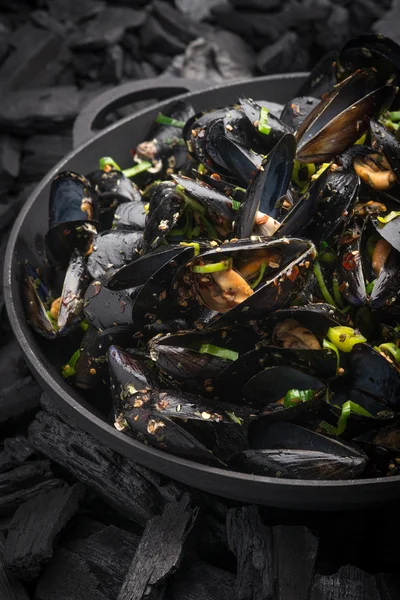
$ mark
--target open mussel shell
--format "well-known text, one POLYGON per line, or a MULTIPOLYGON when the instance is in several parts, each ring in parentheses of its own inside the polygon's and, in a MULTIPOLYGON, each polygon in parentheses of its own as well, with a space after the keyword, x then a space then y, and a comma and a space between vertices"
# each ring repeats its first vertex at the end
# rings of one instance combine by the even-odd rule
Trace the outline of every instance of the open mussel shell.
POLYGON ((65 171, 60 173, 54 178, 50 189, 49 204, 49 229, 61 224, 65 224, 74 221, 90 221, 94 222, 98 221, 99 215, 99 206, 97 194, 93 186, 90 181, 81 175, 71 171, 65 171))
POLYGON ((263 154, 269 153, 284 135, 291 132, 291 129, 280 119, 268 110, 268 119, 267 123, 269 128, 269 134, 262 133, 259 129, 262 107, 252 99, 240 96, 239 101, 242 110, 253 128, 254 132, 257 137, 258 143, 258 147, 248 146, 263 154))
POLYGON ((146 219, 147 214, 145 208, 145 203, 141 201, 137 202, 124 202, 118 206, 113 214, 111 228, 118 230, 129 230, 144 231, 146 219))
POLYGON ((400 182, 400 143, 393 134, 388 131, 384 126, 375 119, 371 119, 370 124, 370 130, 372 138, 372 148, 383 154, 390 166, 395 176, 398 183, 400 182))
POLYGON ((84 389, 93 389, 100 388, 105 385, 109 385, 109 372, 107 358, 107 354, 109 347, 113 345, 125 347, 132 347, 137 343, 133 336, 132 327, 128 326, 113 326, 103 331, 99 331, 94 327, 89 327, 86 332, 80 345, 80 356, 75 366, 75 382, 78 387, 84 389))
POLYGON ((193 294, 198 302, 217 312, 222 313, 218 320, 218 327, 259 318, 268 313, 288 305, 303 286, 310 272, 316 253, 315 247, 310 241, 296 238, 265 241, 239 240, 239 242, 227 243, 219 248, 210 250, 197 256, 195 260, 195 265, 215 263, 226 260, 232 260, 233 268, 224 272, 222 278, 215 279, 215 274, 210 278, 192 272, 193 262, 177 273, 177 280, 174 284, 180 294, 189 287, 189 293, 193 294), (252 289, 246 279, 248 273, 258 264, 258 272, 262 262, 266 267, 260 278, 252 289))
POLYGON ((310 96, 300 96, 290 100, 285 106, 280 117, 281 121, 285 123, 290 131, 294 132, 298 130, 307 116, 319 103, 321 99, 310 96))
POLYGON ((236 212, 232 208, 232 199, 201 181, 196 181, 188 177, 180 176, 172 176, 177 184, 183 187, 187 196, 204 209, 204 213, 214 227, 219 237, 225 238, 231 234, 232 230, 232 224, 236 216, 236 212))
POLYGON ((213 392, 213 380, 220 376, 223 371, 234 362, 237 356, 254 348, 261 337, 252 326, 242 325, 244 326, 213 331, 185 332, 178 334, 159 337, 151 342, 151 356, 161 371, 173 379, 186 384, 190 383, 192 388, 198 390, 201 384, 205 394, 213 392), (218 351, 226 350, 226 352, 218 355, 218 351))
POLYGON ((106 282, 103 278, 92 281, 86 291, 84 302, 84 312, 87 322, 97 328, 103 330, 113 326, 128 325, 132 325, 132 315, 135 295, 139 292, 140 287, 120 291, 110 290, 106 282))
POLYGON ((85 255, 90 252, 93 240, 97 234, 98 224, 94 222, 73 220, 75 221, 60 223, 49 229, 45 236, 46 254, 49 263, 54 267, 67 267, 72 254, 76 248, 85 255))
POLYGON ((226 136, 222 136, 218 138, 217 142, 219 150, 224 157, 229 169, 229 174, 237 179, 240 185, 246 188, 262 164, 263 156, 255 152, 240 145, 226 136))
POLYGON ((138 359, 130 352, 114 345, 111 345, 108 350, 107 357, 110 374, 111 392, 113 403, 114 416, 116 420, 124 412, 134 405, 127 403, 127 399, 132 397, 140 390, 149 390, 159 388, 159 383, 154 371, 142 360, 138 359))
POLYGON ((131 262, 134 258, 139 256, 143 237, 142 232, 124 230, 120 231, 113 230, 100 233, 94 238, 93 242, 92 251, 88 259, 88 269, 90 274, 94 279, 98 279, 107 273, 109 274, 116 271, 122 266, 131 262))
POLYGON ((384 239, 395 249, 400 253, 400 204, 399 207, 399 214, 390 220, 385 223, 381 222, 376 218, 372 218, 371 221, 376 230, 380 236, 384 239))
POLYGON ((154 190, 149 205, 149 212, 146 219, 145 227, 143 233, 143 254, 155 249, 160 246, 166 237, 177 224, 184 211, 185 204, 180 195, 175 191, 174 187, 166 186, 157 186, 154 190))
POLYGON ((84 296, 90 281, 90 276, 87 267, 85 258, 81 252, 75 249, 71 256, 70 262, 65 276, 61 296, 60 308, 57 322, 59 335, 66 335, 75 327, 79 324, 84 315, 84 296))
POLYGON ((396 91, 390 86, 384 86, 377 89, 377 83, 375 73, 371 70, 366 69, 355 73, 333 89, 314 109, 304 121, 296 134, 297 144, 297 161, 308 163, 316 163, 327 162, 354 144, 367 129, 369 119, 389 107, 396 91))
POLYGON ((254 449, 239 453, 228 463, 231 468, 249 473, 284 478, 326 480, 351 479, 360 475, 364 470, 368 460, 367 456, 361 451, 346 444, 291 423, 275 423, 261 426, 257 420, 251 424, 249 434, 254 449))
POLYGON ((26 263, 23 267, 23 274, 21 286, 21 293, 28 321, 35 332, 48 339, 53 339, 57 336, 56 331, 47 313, 46 304, 48 304, 50 297, 50 292, 47 287, 40 279, 37 272, 30 264, 26 263))
POLYGON ((310 188, 289 211, 275 235, 280 236, 296 235, 310 239, 318 246, 323 242, 331 243, 342 231, 352 216, 352 205, 356 202, 359 185, 359 179, 354 171, 338 171, 328 168, 314 183, 310 188))
MULTIPOLYGON (((235 218, 234 235, 240 239, 250 237, 257 221, 257 216, 259 212, 268 218, 266 228, 270 218, 273 222, 279 215, 278 201, 287 191, 292 174, 296 147, 295 140, 292 134, 284 134, 263 162, 248 187, 244 199, 235 218)), ((275 232, 276 227, 270 231, 275 232)))

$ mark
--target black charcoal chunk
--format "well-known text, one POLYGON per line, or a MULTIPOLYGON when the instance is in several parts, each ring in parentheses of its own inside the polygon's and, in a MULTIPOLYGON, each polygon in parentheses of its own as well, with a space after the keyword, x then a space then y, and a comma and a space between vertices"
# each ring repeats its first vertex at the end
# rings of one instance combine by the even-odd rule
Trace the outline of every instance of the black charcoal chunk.
POLYGON ((2 94, 25 86, 28 81, 35 78, 41 70, 45 69, 47 65, 53 61, 55 55, 59 50, 61 42, 59 38, 52 33, 36 27, 28 22, 12 34, 12 41, 15 47, 3 64, 0 69, 0 87, 2 94))
POLYGON ((15 180, 18 176, 20 168, 20 153, 17 144, 13 138, 7 135, 0 135, 0 197, 10 190, 15 180))
POLYGON ((194 22, 183 14, 169 3, 161 0, 155 0, 152 6, 154 15, 164 29, 173 35, 177 39, 186 45, 187 44, 198 36, 208 33, 212 28, 208 25, 194 22))
POLYGON ((54 479, 50 467, 50 462, 46 460, 29 462, 17 467, 10 471, 0 474, 0 515, 7 514, 12 512, 21 504, 29 500, 39 493, 61 486, 61 480, 54 479))
POLYGON ((242 37, 256 50, 260 50, 267 45, 279 40, 286 30, 286 26, 282 21, 281 13, 271 15, 258 11, 247 12, 234 10, 230 7, 226 9, 223 5, 221 8, 217 8, 212 11, 218 23, 221 28, 235 33, 242 37))
POLYGON ((282 0, 229 0, 231 5, 242 8, 254 10, 261 10, 267 12, 281 7, 282 3, 282 0))
POLYGON ((58 19, 53 16, 47 11, 38 9, 30 13, 30 17, 34 24, 55 34, 63 38, 67 34, 67 29, 65 25, 61 23, 58 19))
POLYGON ((183 564, 177 575, 171 582, 167 590, 167 596, 168 600, 236 600, 236 579, 234 575, 228 572, 201 561, 189 561, 183 564))
POLYGON ((227 528, 229 547, 237 559, 237 579, 236 586, 238 600, 272 600, 274 596, 274 591, 272 571, 272 537, 271 528, 266 526, 262 523, 256 506, 247 506, 243 507, 230 509, 227 516, 227 528))
POLYGON ((2 109, 0 113, 0 127, 7 131, 27 135, 28 132, 43 131, 47 133, 61 129, 67 125, 71 125, 78 114, 81 107, 83 96, 75 86, 61 86, 32 90, 20 90, 9 93, 2 100, 2 109))
POLYGON ((377 585, 380 593, 380 600, 397 600, 400 596, 400 578, 398 574, 379 573, 376 576, 377 585))
POLYGON ((385 7, 380 3, 378 3, 374 0, 354 0, 348 5, 350 25, 350 37, 354 37, 371 30, 373 23, 382 18, 385 14, 385 7))
POLYGON ((29 182, 39 180, 46 174, 63 158, 72 150, 72 136, 70 132, 57 135, 46 135, 40 134, 30 137, 25 144, 23 148, 23 157, 21 163, 21 171, 20 176, 21 180, 29 182))
POLYGON ((123 73, 124 59, 124 54, 122 49, 120 45, 116 44, 107 49, 106 53, 106 57, 103 65, 100 71, 99 76, 100 81, 104 83, 112 83, 116 84, 120 82, 122 78, 123 73))
POLYGON ((277 596, 277 600, 307 600, 314 572, 315 563, 318 547, 318 540, 306 527, 300 526, 276 526, 272 528, 273 534, 273 554, 276 561, 276 573, 277 583, 276 588, 277 596))
POLYGON ((121 7, 110 6, 100 13, 93 19, 89 21, 86 27, 77 31, 70 41, 71 47, 76 48, 97 49, 116 44, 120 42, 126 30, 136 29, 142 27, 148 15, 144 11, 121 7))
POLYGON ((56 537, 77 510, 84 493, 84 487, 81 483, 70 487, 66 485, 42 494, 38 495, 20 506, 9 524, 5 555, 7 568, 22 580, 30 581, 38 577, 44 566, 51 558, 53 554, 53 545, 56 537))
POLYGON ((185 50, 186 43, 180 40, 172 33, 165 29, 161 23, 154 17, 150 16, 144 25, 141 29, 140 36, 141 43, 144 48, 149 51, 153 50, 157 51, 161 46, 166 54, 174 55, 185 50))
POLYGON ((372 27, 373 31, 377 34, 381 34, 385 36, 390 38, 397 43, 400 43, 400 31, 399 27, 400 17, 400 0, 393 0, 391 6, 390 10, 378 21, 374 23, 372 27))
POLYGON ((54 18, 67 23, 77 23, 92 18, 105 9, 105 2, 98 0, 79 0, 78 2, 75 0, 52 0, 47 3, 50 15, 54 18))
MULTIPOLYGON (((228 6, 228 0, 175 0, 175 4, 178 9, 185 15, 193 21, 200 21, 210 16, 212 7, 219 5, 224 4, 228 6)), ((282 0, 276 0, 279 2, 282 0)))
POLYGON ((285 33, 280 39, 273 44, 265 47, 259 54, 257 58, 257 66, 260 71, 265 74, 271 74, 279 72, 285 72, 290 70, 296 58, 296 54, 302 52, 298 37, 296 33, 292 31, 285 33))
POLYGON ((5 561, 5 540, 4 536, 0 531, 0 596, 1 600, 29 600, 30 596, 21 583, 13 577, 14 576, 6 572, 5 561))
POLYGON ((0 455, 0 473, 3 473, 12 469, 19 464, 19 463, 6 452, 1 450, 0 455))
POLYGON ((332 4, 332 8, 327 20, 321 21, 316 25, 316 35, 315 40, 320 47, 326 52, 340 49, 350 37, 350 23, 348 9, 337 4, 332 4))
POLYGON ((86 484, 124 515, 142 525, 143 525, 163 508, 165 501, 160 492, 161 486, 158 482, 157 487, 152 483, 159 480, 158 476, 149 472, 148 480, 144 474, 147 470, 124 458, 118 454, 79 429, 74 428, 43 412, 39 412, 29 429, 29 440, 36 449, 67 469, 79 480, 86 484))
POLYGON ((309 600, 380 600, 380 596, 374 575, 369 574, 351 565, 347 565, 340 568, 338 572, 332 575, 316 575, 314 579, 309 598, 309 600))
POLYGON ((76 554, 87 560, 92 572, 109 592, 112 597, 117 597, 122 585, 139 543, 141 537, 112 525, 111 525, 102 529, 83 539, 78 539, 63 545, 67 550, 76 554))
POLYGON ((10 29, 4 24, 5 23, 0 22, 0 65, 6 56, 8 52, 9 48, 9 43, 11 35, 10 29))
POLYGON ((181 561, 184 542, 194 523, 198 510, 190 507, 190 497, 185 493, 179 502, 172 502, 167 505, 161 515, 155 517, 147 524, 117 600, 141 600, 145 598, 158 599, 163 598, 163 590, 168 576, 175 572, 181 561))
POLYGON ((57 548, 54 557, 49 564, 44 572, 38 580, 34 598, 36 600, 110 600, 108 594, 102 590, 101 583, 91 571, 89 565, 85 559, 62 548, 57 548))
POLYGON ((18 463, 22 463, 35 455, 35 451, 27 439, 23 435, 19 435, 12 438, 6 438, 4 441, 4 449, 8 455, 12 458, 18 463))
POLYGON ((31 375, 27 375, 22 378, 20 378, 11 383, 5 384, 0 391, 0 423, 6 422, 12 419, 18 418, 25 414, 33 411, 38 408, 42 390, 31 375))

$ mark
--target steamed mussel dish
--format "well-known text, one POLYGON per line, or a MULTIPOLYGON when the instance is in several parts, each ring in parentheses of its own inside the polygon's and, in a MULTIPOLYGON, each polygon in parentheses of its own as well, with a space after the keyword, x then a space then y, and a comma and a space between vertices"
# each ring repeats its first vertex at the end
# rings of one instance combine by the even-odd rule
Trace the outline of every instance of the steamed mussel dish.
POLYGON ((51 186, 45 264, 24 263, 21 280, 27 318, 34 331, 65 352, 61 375, 91 402, 97 411, 105 411, 119 431, 166 452, 211 465, 264 476, 324 480, 400 474, 400 66, 400 47, 381 36, 364 36, 346 44, 334 59, 320 61, 296 97, 283 106, 244 97, 235 98, 231 105, 196 114, 188 100, 175 100, 156 118, 147 135, 132 153, 134 163, 123 169, 110 157, 99 157, 98 168, 84 176, 73 172, 58 173, 51 186))

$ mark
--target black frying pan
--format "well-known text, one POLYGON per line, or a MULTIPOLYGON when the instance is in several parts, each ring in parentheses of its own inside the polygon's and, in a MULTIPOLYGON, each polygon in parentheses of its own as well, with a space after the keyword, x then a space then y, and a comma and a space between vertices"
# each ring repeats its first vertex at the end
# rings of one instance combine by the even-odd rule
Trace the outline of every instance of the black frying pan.
POLYGON ((159 111, 169 102, 165 99, 191 90, 190 99, 197 111, 234 103, 240 94, 283 104, 295 96, 306 74, 280 75, 238 82, 201 91, 202 84, 177 80, 150 80, 123 85, 98 98, 78 117, 74 130, 74 150, 45 177, 23 207, 10 236, 5 259, 4 288, 7 310, 11 325, 34 374, 44 389, 78 425, 108 446, 141 464, 189 485, 223 496, 242 501, 289 508, 326 510, 375 505, 400 498, 400 476, 383 479, 365 479, 350 481, 320 482, 278 479, 244 474, 209 467, 171 455, 145 445, 115 430, 100 411, 96 411, 82 396, 61 378, 60 369, 72 353, 65 340, 53 341, 42 340, 32 332, 26 321, 19 291, 20 264, 26 259, 40 265, 44 260, 44 241, 48 220, 48 198, 51 181, 58 171, 67 169, 85 174, 96 168, 101 156, 112 155, 119 164, 126 166, 129 160, 129 151, 142 141, 150 125, 159 111), (94 136, 93 129, 100 126, 105 114, 112 109, 134 101, 147 100, 152 98, 164 100, 121 121, 94 136))

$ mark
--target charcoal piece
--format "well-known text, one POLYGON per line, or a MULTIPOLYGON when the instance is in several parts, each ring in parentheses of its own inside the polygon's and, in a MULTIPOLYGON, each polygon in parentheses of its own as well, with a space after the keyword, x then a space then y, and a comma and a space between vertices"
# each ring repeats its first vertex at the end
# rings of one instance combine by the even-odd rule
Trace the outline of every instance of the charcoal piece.
POLYGON ((18 462, 6 452, 4 451, 0 451, 0 473, 3 473, 10 470, 19 464, 18 463, 18 462))
POLYGON ((62 548, 57 548, 54 557, 38 580, 34 598, 36 600, 111 600, 107 593, 103 591, 101 584, 94 574, 92 573, 88 564, 85 559, 62 548))
POLYGON ((153 14, 162 27, 185 45, 200 35, 204 35, 211 30, 210 26, 199 23, 195 23, 184 15, 170 4, 162 0, 155 0, 152 6, 153 10, 153 14))
POLYGON ((67 526, 62 539, 62 546, 68 549, 68 545, 78 541, 83 540, 106 529, 107 525, 99 522, 94 519, 83 514, 79 514, 74 516, 67 526))
POLYGON ((373 23, 383 17, 385 13, 385 8, 379 3, 375 2, 375 0, 355 0, 348 5, 350 30, 350 38, 356 37, 361 34, 371 30, 373 23))
POLYGON ((124 583, 118 596, 118 600, 141 600, 145 597, 152 600, 161 599, 163 595, 163 590, 167 577, 176 571, 181 561, 184 542, 194 523, 197 516, 198 510, 190 507, 190 496, 186 492, 179 501, 168 503, 162 514, 153 518, 147 524, 131 565, 126 575, 124 583))
POLYGON ((152 78, 156 76, 157 72, 153 66, 147 61, 140 62, 140 66, 143 72, 144 76, 144 78, 152 78))
POLYGON ((26 135, 30 133, 42 131, 48 133, 61 130, 67 125, 71 125, 80 111, 83 96, 78 89, 72 86, 62 86, 31 90, 22 90, 11 92, 2 98, 2 109, 0 115, 0 128, 6 131, 26 135))
POLYGON ((139 62, 135 60, 126 52, 124 56, 123 71, 123 76, 128 79, 141 79, 145 77, 144 73, 139 62))
POLYGON ((6 25, 1 22, 0 23, 0 65, 7 54, 9 49, 10 34, 10 30, 9 29, 6 25))
POLYGON ((398 25, 400 21, 400 0, 393 0, 390 8, 382 18, 374 23, 372 27, 373 32, 383 35, 390 38, 397 43, 400 43, 400 31, 398 25))
POLYGON ((16 177, 18 177, 20 166, 20 153, 16 143, 9 135, 0 135, 0 197, 11 189, 13 183, 16 177))
POLYGON ((61 21, 77 23, 93 17, 104 10, 105 6, 105 2, 98 0, 79 0, 79 3, 75 0, 52 0, 46 3, 48 6, 49 12, 52 17, 61 21))
POLYGON ((340 49, 349 38, 350 34, 350 26, 349 13, 348 9, 337 4, 332 3, 332 8, 327 20, 319 21, 316 25, 316 33, 315 40, 318 45, 326 52, 340 49))
POLYGON ((4 536, 0 531, 0 596, 1 600, 29 600, 30 596, 22 584, 18 581, 10 574, 6 572, 5 563, 5 540, 4 536))
POLYGON ((48 63, 40 70, 28 81, 24 84, 24 90, 33 90, 60 85, 59 81, 61 76, 72 60, 72 56, 70 50, 65 46, 63 44, 55 54, 52 61, 48 63))
POLYGON ((394 575, 394 574, 381 573, 376 575, 376 579, 378 588, 380 593, 380 600, 397 600, 400 596, 400 578, 398 574, 394 575))
POLYGON ((147 53, 147 59, 154 67, 160 71, 163 71, 168 68, 171 62, 172 58, 171 56, 157 52, 147 53))
POLYGON ((155 17, 150 16, 140 31, 140 38, 143 48, 149 51, 153 50, 157 51, 161 46, 166 54, 173 55, 182 52, 186 46, 185 42, 183 42, 173 34, 166 30, 155 17))
POLYGON ((78 75, 85 77, 91 77, 91 72, 96 72, 100 69, 103 64, 105 57, 105 52, 101 51, 84 51, 78 50, 73 53, 72 62, 74 68, 78 75))
POLYGON ((168 587, 167 594, 168 600, 234 600, 236 597, 236 581, 235 576, 228 572, 201 561, 187 561, 177 573, 177 577, 172 580, 168 587))
MULTIPOLYGON (((193 21, 198 22, 211 16, 211 11, 212 7, 217 6, 221 6, 221 4, 228 6, 229 4, 228 0, 175 0, 175 5, 182 13, 193 21)), ((279 2, 281 0, 275 0, 279 2)))
POLYGON ((315 561, 318 548, 318 540, 306 527, 300 526, 276 526, 272 528, 274 557, 277 563, 276 570, 277 583, 276 588, 277 596, 277 600, 307 600, 314 572, 315 561))
POLYGON ((134 59, 139 60, 141 55, 140 46, 140 42, 139 38, 136 33, 127 31, 124 35, 120 43, 124 50, 126 50, 134 59))
POLYGON ((43 412, 39 412, 29 429, 29 440, 36 449, 44 454, 51 457, 53 461, 63 466, 77 478, 100 495, 105 501, 113 506, 122 514, 142 525, 164 508, 164 501, 158 489, 149 482, 142 474, 135 463, 119 455, 79 429, 73 428, 54 417, 43 412))
POLYGON ((6 422, 12 419, 20 418, 23 414, 31 412, 38 408, 41 393, 41 389, 32 376, 28 375, 24 377, 16 380, 12 383, 8 383, 1 388, 0 393, 0 423, 6 422))
POLYGON ((29 80, 35 78, 47 65, 53 61, 55 55, 59 50, 61 42, 59 38, 51 33, 38 28, 29 23, 27 23, 15 32, 12 37, 15 45, 17 39, 18 44, 15 49, 8 57, 0 68, 0 88, 3 93, 24 87, 29 80))
POLYGON ((45 493, 38 495, 20 506, 17 510, 9 525, 5 551, 6 567, 23 581, 30 581, 38 577, 44 566, 52 557, 55 538, 78 509, 80 501, 83 497, 85 488, 82 484, 76 484, 71 487, 63 486, 45 493))
POLYGON ((115 7, 108 7, 87 24, 84 29, 76 32, 70 41, 70 45, 74 48, 97 49, 116 44, 120 42, 126 30, 137 29, 143 25, 147 17, 145 11, 135 10, 131 8, 115 7))
POLYGON ((202 513, 201 517, 196 524, 196 535, 192 536, 196 538, 196 551, 201 560, 205 560, 213 565, 222 569, 230 570, 235 570, 236 564, 236 559, 230 551, 228 544, 226 524, 226 518, 223 520, 211 513, 202 513))
POLYGON ((26 438, 25 436, 19 435, 12 438, 6 438, 4 441, 4 449, 9 456, 14 459, 17 463, 21 463, 32 457, 35 453, 34 449, 26 438))
POLYGON ((56 18, 49 13, 48 11, 39 9, 31 12, 30 14, 30 18, 34 23, 34 24, 55 34, 63 38, 67 32, 67 27, 63 24, 56 18))
POLYGON ((315 575, 310 593, 309 600, 373 600, 380 600, 380 596, 374 575, 369 574, 351 565, 347 565, 340 568, 338 572, 332 575, 315 575))
POLYGON ((122 49, 120 45, 116 44, 108 48, 106 52, 106 58, 102 68, 99 74, 99 79, 104 83, 112 83, 116 84, 120 82, 122 78, 123 72, 124 58, 124 54, 122 49))
POLYGON ((271 528, 266 526, 262 523, 256 506, 247 506, 243 507, 230 509, 227 516, 227 530, 229 547, 237 559, 237 577, 236 586, 238 600, 258 600, 262 598, 266 600, 272 600, 274 596, 272 572, 272 539, 271 528))
POLYGON ((30 137, 25 144, 23 148, 23 157, 21 163, 21 168, 20 179, 29 182, 39 180, 48 172, 63 158, 72 150, 72 134, 70 132, 57 135, 46 135, 40 134, 30 137))
POLYGON ((244 8, 250 10, 261 10, 267 12, 280 8, 283 0, 229 0, 231 5, 237 7, 244 8))
POLYGON ((17 508, 20 504, 29 500, 42 491, 50 490, 60 486, 61 481, 53 478, 50 466, 50 462, 46 460, 25 463, 0 475, 0 515, 8 514, 17 508))
POLYGON ((298 36, 293 32, 286 32, 278 41, 264 48, 259 54, 257 58, 257 66, 260 71, 265 74, 272 74, 272 73, 289 71, 300 46, 298 36))
POLYGON ((212 10, 213 15, 218 24, 222 29, 231 31, 242 37, 256 50, 260 50, 267 45, 277 41, 285 32, 286 26, 282 19, 281 13, 274 14, 270 15, 260 11, 248 12, 235 10, 222 6, 221 8, 217 7, 212 10))
POLYGON ((111 525, 85 539, 80 539, 63 545, 67 550, 76 554, 87 560, 92 572, 108 591, 111 597, 116 598, 120 590, 139 543, 141 537, 111 525))

